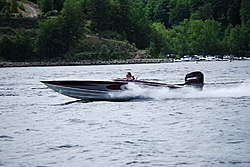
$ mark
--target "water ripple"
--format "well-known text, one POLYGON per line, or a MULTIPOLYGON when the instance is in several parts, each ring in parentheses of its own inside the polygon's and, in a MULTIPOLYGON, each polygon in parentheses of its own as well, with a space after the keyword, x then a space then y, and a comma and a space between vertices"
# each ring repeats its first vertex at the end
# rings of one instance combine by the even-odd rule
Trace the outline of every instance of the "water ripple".
POLYGON ((234 141, 230 142, 227 142, 227 144, 235 144, 244 143, 246 141, 234 141))
POLYGON ((75 118, 73 119, 69 119, 68 121, 72 123, 85 123, 86 121, 87 120, 83 120, 75 118))
POLYGON ((1 134, 0 139, 12 139, 13 137, 5 135, 2 135, 1 134))
POLYGON ((1 68, 0 95, 0 155, 0 166, 37 166, 41 167, 66 166, 106 166, 110 167, 125 166, 147 167, 164 166, 218 166, 222 167, 233 166, 245 167, 250 166, 250 141, 249 120, 250 92, 249 61, 247 62, 210 62, 194 64, 190 63, 154 64, 128 65, 85 66, 59 67, 13 68, 1 68), (127 102, 97 102, 85 103, 56 93, 44 86, 39 80, 67 79, 86 78, 86 76, 95 79, 108 79, 123 76, 129 70, 135 74, 149 80, 153 78, 166 82, 176 83, 183 82, 185 74, 190 71, 199 70, 205 74, 205 82, 214 84, 205 84, 204 90, 200 92, 189 89, 181 91, 171 91, 164 89, 143 92, 138 89, 137 93, 149 99, 144 98, 127 102))
POLYGON ((65 145, 57 146, 57 148, 67 148, 78 147, 78 145, 73 145, 67 144, 65 145))

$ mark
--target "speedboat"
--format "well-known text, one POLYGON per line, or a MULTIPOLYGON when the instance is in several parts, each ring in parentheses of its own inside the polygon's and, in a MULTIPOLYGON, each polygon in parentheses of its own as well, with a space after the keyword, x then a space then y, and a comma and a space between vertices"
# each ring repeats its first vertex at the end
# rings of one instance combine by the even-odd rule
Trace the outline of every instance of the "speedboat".
POLYGON ((162 88, 177 89, 181 88, 185 86, 192 86, 198 89, 202 90, 204 83, 204 74, 199 71, 195 71, 197 72, 192 72, 186 75, 185 79, 185 83, 179 84, 170 84, 158 82, 151 81, 137 80, 128 81, 122 78, 118 78, 110 80, 67 80, 45 81, 40 81, 44 84, 56 92, 74 98, 87 101, 106 100, 111 101, 115 101, 116 99, 112 97, 112 93, 119 93, 130 90, 129 84, 134 84, 142 87, 153 88, 151 87, 162 88))

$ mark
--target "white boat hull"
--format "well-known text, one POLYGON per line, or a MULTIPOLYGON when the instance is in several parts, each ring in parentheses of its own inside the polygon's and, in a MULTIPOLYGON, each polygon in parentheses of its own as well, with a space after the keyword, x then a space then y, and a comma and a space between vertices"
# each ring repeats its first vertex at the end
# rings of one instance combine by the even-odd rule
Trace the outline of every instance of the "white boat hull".
POLYGON ((156 82, 137 80, 130 81, 126 81, 122 79, 117 79, 108 81, 92 80, 79 80, 45 81, 40 81, 43 83, 48 87, 57 92, 66 96, 67 96, 78 99, 85 100, 109 100, 107 101, 122 100, 120 99, 114 98, 114 94, 120 93, 125 91, 129 89, 128 84, 128 83, 132 83, 143 87, 156 87, 160 88, 164 87, 166 88, 173 89, 180 88, 186 85, 192 85, 200 89, 202 89, 204 80, 204 75, 200 72, 193 72, 186 75, 184 84, 169 84, 156 82))
POLYGON ((96 83, 97 81, 42 81, 46 86, 59 93, 73 98, 84 100, 112 100, 111 93, 121 92, 122 91, 126 90, 126 87, 127 83, 121 82, 117 82, 115 83, 111 81, 99 81, 101 83, 96 83), (63 83, 66 82, 68 83, 63 83))

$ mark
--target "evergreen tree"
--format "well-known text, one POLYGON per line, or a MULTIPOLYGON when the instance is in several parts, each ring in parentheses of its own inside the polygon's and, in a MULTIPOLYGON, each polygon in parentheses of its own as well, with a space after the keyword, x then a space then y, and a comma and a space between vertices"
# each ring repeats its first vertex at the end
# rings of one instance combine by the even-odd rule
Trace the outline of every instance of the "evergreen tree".
POLYGON ((131 4, 133 9, 145 9, 146 6, 149 0, 129 0, 131 4))
POLYGON ((89 19, 89 14, 90 10, 89 12, 91 4, 91 0, 81 0, 80 5, 81 3, 82 11, 86 17, 86 19, 88 19, 89 21, 90 17, 89 19))
POLYGON ((225 30, 228 24, 228 19, 227 14, 229 6, 229 0, 210 0, 210 1, 213 6, 213 19, 216 21, 220 22, 223 29, 224 30, 225 30))
POLYGON ((126 31, 128 41, 131 43, 135 43, 138 48, 140 49, 144 49, 148 47, 150 43, 151 38, 150 37, 152 33, 149 20, 145 17, 144 16, 144 11, 137 9, 133 9, 132 12, 131 22, 130 29, 126 31))
POLYGON ((214 20, 204 20, 206 21, 198 20, 191 20, 189 23, 188 32, 188 36, 189 42, 188 40, 189 50, 189 54, 200 54, 204 55, 209 54, 218 54, 220 51, 220 43, 219 38, 220 24, 214 20))
POLYGON ((100 49, 100 53, 99 54, 101 55, 102 59, 107 60, 111 57, 109 56, 110 54, 109 50, 107 45, 103 44, 105 45, 102 45, 100 49))
POLYGON ((149 0, 149 1, 146 6, 146 17, 154 22, 158 22, 165 23, 163 24, 167 27, 171 27, 169 25, 169 14, 168 16, 169 10, 168 6, 169 0, 156 0, 158 1, 153 0, 149 0))
POLYGON ((151 41, 156 45, 152 45, 150 46, 154 46, 155 50, 154 48, 155 57, 158 56, 164 57, 168 54, 171 54, 171 51, 169 39, 168 32, 163 23, 156 23, 156 22, 152 24, 152 30, 151 41))
POLYGON ((34 42, 32 37, 31 39, 31 32, 32 31, 23 29, 20 33, 16 34, 15 38, 13 40, 11 39, 6 35, 5 34, 0 42, 0 55, 5 59, 3 60, 12 61, 25 61, 30 60, 30 59, 34 53, 34 42))
POLYGON ((11 13, 18 12, 17 7, 18 9, 18 4, 16 0, 11 0, 10 3, 10 11, 11 13))
POLYGON ((61 13, 61 16, 59 17, 62 28, 62 39, 65 46, 64 46, 67 51, 67 54, 69 54, 73 53, 74 48, 76 47, 80 40, 84 38, 84 26, 85 16, 83 12, 80 4, 79 1, 75 0, 66 0, 64 4, 63 9, 61 13))
POLYGON ((9 11, 7 10, 5 10, 4 14, 4 18, 8 19, 8 17, 9 19, 11 15, 9 11))
POLYGON ((0 57, 3 57, 3 59, 8 61, 12 60, 14 55, 15 55, 15 50, 12 48, 14 48, 14 44, 13 40, 10 39, 7 35, 3 35, 2 39, 0 41, 0 57))
POLYGON ((189 22, 188 35, 189 42, 188 44, 189 50, 189 54, 202 54, 202 55, 206 54, 204 50, 202 49, 205 47, 204 40, 204 35, 202 31, 203 31, 204 26, 204 22, 201 20, 192 20, 189 22))
POLYGON ((124 27, 128 28, 129 26, 130 28, 131 16, 131 12, 129 0, 119 0, 119 21, 120 19, 119 24, 119 33, 121 36, 124 30, 124 27))
POLYGON ((46 13, 53 10, 53 6, 54 0, 39 0, 39 6, 43 13, 46 13))
POLYGON ((229 24, 225 31, 224 30, 223 38, 221 42, 221 46, 223 50, 222 54, 223 53, 224 54, 229 54, 230 52, 229 53, 230 47, 230 33, 232 28, 233 28, 232 24, 229 24))
POLYGON ((229 3, 228 7, 229 6, 227 13, 228 20, 229 24, 232 24, 234 26, 238 24, 241 24, 240 13, 241 4, 241 0, 230 0, 229 3))
POLYGON ((248 0, 242 0, 241 4, 240 13, 242 23, 245 24, 250 20, 250 7, 249 7, 250 5, 250 1, 248 0))
POLYGON ((34 42, 32 36, 31 37, 32 31, 23 29, 21 33, 17 34, 14 41, 15 51, 16 51, 15 56, 15 61, 24 61, 31 60, 32 56, 34 56, 34 49, 33 44, 34 42))
POLYGON ((66 0, 54 0, 53 6, 53 10, 61 11, 63 7, 63 5, 65 1, 66 0))
POLYGON ((239 26, 241 25, 236 25, 236 27, 231 29, 230 36, 230 53, 236 56, 249 56, 250 44, 249 40, 250 38, 250 32, 249 28, 250 24, 250 21, 247 21, 249 22, 245 25, 239 26))
POLYGON ((7 3, 6 0, 0 0, 0 12, 1 12, 5 11, 2 9, 5 7, 7 7, 7 3))
POLYGON ((170 0, 168 5, 169 11, 169 22, 172 26, 177 25, 181 24, 179 23, 181 22, 185 19, 190 17, 190 10, 188 4, 186 0, 170 0))
POLYGON ((181 25, 178 26, 174 26, 172 31, 173 35, 172 34, 173 40, 172 46, 175 51, 175 54, 179 55, 177 56, 182 56, 188 54, 189 50, 188 49, 188 28, 189 24, 187 19, 183 19, 185 20, 179 24, 181 25))
POLYGON ((204 44, 203 53, 208 54, 213 54, 211 55, 219 54, 221 53, 220 40, 220 31, 221 27, 220 23, 214 20, 205 20, 204 23, 203 32, 204 40, 204 44))
POLYGON ((50 59, 62 56, 67 50, 64 48, 65 44, 63 43, 62 28, 62 24, 61 24, 59 19, 58 18, 56 19, 50 19, 39 23, 39 29, 37 37, 37 46, 38 52, 40 59, 50 59))
POLYGON ((108 0, 92 0, 92 3, 90 7, 90 16, 92 27, 94 27, 94 29, 98 31, 98 35, 101 40, 101 31, 108 29, 110 26, 110 1, 108 0))

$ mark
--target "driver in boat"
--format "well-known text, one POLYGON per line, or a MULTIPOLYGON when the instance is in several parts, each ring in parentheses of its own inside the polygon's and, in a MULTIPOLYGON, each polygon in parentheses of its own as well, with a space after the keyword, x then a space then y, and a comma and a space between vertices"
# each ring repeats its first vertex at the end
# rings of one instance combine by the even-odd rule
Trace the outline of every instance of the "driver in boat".
POLYGON ((132 76, 131 72, 128 72, 126 75, 126 76, 125 80, 130 81, 134 80, 135 78, 136 77, 132 76))
POLYGON ((127 72, 126 77, 127 78, 117 78, 113 80, 118 81, 132 81, 136 79, 134 78, 136 77, 132 76, 131 72, 127 72))

